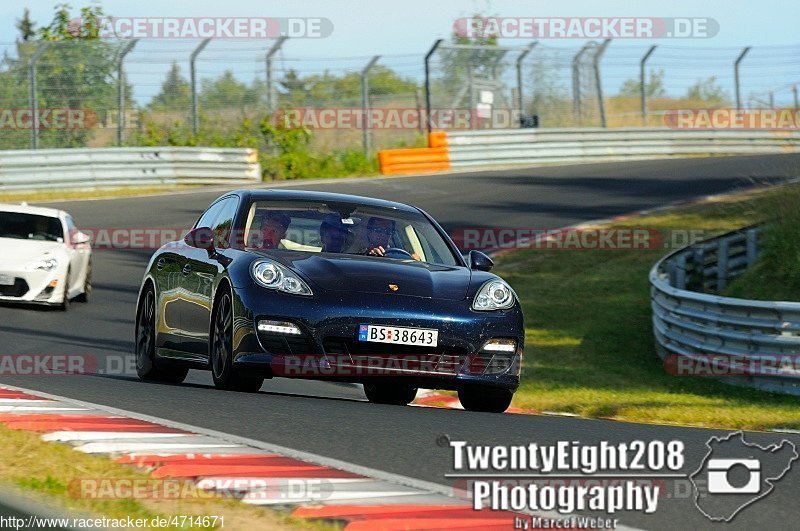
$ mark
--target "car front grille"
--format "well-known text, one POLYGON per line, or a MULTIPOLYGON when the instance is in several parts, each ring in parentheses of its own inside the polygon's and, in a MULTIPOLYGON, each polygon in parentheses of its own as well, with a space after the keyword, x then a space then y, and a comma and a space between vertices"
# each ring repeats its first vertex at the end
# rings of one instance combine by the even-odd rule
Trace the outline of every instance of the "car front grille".
POLYGON ((352 339, 339 337, 328 337, 323 339, 323 346, 326 356, 338 364, 348 364, 368 369, 376 374, 387 373, 421 373, 443 375, 457 375, 468 360, 468 352, 464 349, 445 347, 429 347, 357 341, 352 339))
POLYGON ((29 292, 29 287, 27 283, 24 279, 20 278, 15 278, 14 284, 9 286, 0 286, 0 296, 11 297, 22 297, 29 292))

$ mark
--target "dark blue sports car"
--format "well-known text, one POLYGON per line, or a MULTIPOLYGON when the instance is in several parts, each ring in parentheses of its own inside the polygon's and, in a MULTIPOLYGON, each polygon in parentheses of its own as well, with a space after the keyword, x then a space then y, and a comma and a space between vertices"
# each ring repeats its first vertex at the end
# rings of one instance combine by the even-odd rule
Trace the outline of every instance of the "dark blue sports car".
POLYGON ((424 211, 404 204, 341 194, 280 190, 245 190, 228 193, 215 201, 202 215, 184 239, 164 245, 151 258, 140 289, 136 318, 136 368, 140 378, 181 383, 190 368, 211 370, 216 387, 254 392, 271 376, 321 379, 362 383, 369 401, 390 404, 409 404, 419 388, 457 390, 462 405, 468 410, 502 412, 508 407, 519 382, 524 339, 523 315, 515 293, 501 278, 488 272, 493 264, 486 255, 473 250, 466 261, 444 230, 424 211))

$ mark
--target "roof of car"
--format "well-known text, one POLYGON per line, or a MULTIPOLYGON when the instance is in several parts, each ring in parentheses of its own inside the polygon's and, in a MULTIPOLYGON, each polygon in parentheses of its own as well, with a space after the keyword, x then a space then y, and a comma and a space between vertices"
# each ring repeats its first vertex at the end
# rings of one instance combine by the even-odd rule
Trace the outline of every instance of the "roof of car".
POLYGON ((286 200, 317 202, 330 202, 353 203, 372 207, 389 208, 410 212, 417 212, 416 207, 397 202, 361 196, 327 192, 284 189, 244 189, 231 192, 238 195, 246 200, 267 201, 274 200, 279 201, 286 200))
POLYGON ((49 217, 59 218, 63 212, 63 211, 56 209, 43 207, 31 206, 25 203, 10 204, 8 203, 0 203, 0 211, 5 212, 10 212, 31 214, 49 217))

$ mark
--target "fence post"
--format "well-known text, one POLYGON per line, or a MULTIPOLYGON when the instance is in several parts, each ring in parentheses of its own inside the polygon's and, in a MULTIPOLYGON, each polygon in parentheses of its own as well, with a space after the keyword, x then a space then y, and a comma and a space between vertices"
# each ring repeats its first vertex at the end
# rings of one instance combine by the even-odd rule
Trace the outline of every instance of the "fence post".
POLYGON ((361 72, 361 85, 362 107, 362 136, 364 152, 366 157, 369 157, 371 151, 369 125, 370 127, 368 87, 368 75, 370 70, 380 58, 380 55, 376 55, 370 60, 361 72))
POLYGON ((117 100, 118 108, 117 131, 117 145, 121 147, 124 139, 125 115, 125 94, 124 77, 123 64, 125 56, 134 48, 139 39, 133 39, 124 46, 118 56, 117 70, 118 78, 117 82, 118 86, 117 100))
POLYGON ((432 132, 433 124, 431 114, 431 97, 430 74, 430 59, 439 47, 444 41, 444 39, 437 39, 425 57, 425 88, 426 110, 426 127, 428 133, 432 132))
POLYGON ((29 84, 29 102, 32 114, 31 119, 31 149, 38 149, 38 131, 39 127, 38 110, 38 101, 36 75, 36 62, 43 53, 50 45, 50 41, 43 41, 37 45, 37 48, 29 60, 28 68, 29 84))
POLYGON ((735 61, 734 66, 734 73, 735 91, 736 103, 737 109, 741 109, 740 84, 739 71, 739 67, 741 62, 750 50, 751 48, 750 46, 746 46, 741 52, 735 61))
POLYGON ((652 45, 640 61, 640 97, 641 105, 642 125, 647 126, 647 100, 646 77, 646 71, 645 66, 647 61, 657 47, 656 45, 652 45))
POLYGON ((518 110, 520 114, 520 120, 524 113, 523 89, 522 68, 522 62, 527 55, 535 48, 539 41, 534 41, 527 46, 525 50, 522 51, 516 62, 517 88, 518 110))
POLYGON ((199 55, 212 39, 210 38, 206 38, 195 48, 190 57, 190 72, 192 119, 193 134, 196 138, 199 132, 198 105, 196 83, 196 58, 199 55))
POLYGON ((582 56, 589 47, 590 43, 586 43, 575 55, 572 60, 573 101, 573 113, 577 118, 578 125, 582 125, 582 111, 580 81, 579 64, 582 56))
POLYGON ((601 124, 601 127, 606 128, 607 126, 605 108, 603 95, 599 64, 605 51, 605 50, 610 43, 612 39, 605 39, 594 56, 593 65, 594 74, 599 107, 601 124))
POLYGON ((272 75, 272 69, 273 57, 281 48, 283 44, 288 38, 287 36, 280 36, 267 53, 266 58, 266 79, 267 99, 266 103, 267 109, 267 113, 271 116, 274 110, 274 91, 272 75))

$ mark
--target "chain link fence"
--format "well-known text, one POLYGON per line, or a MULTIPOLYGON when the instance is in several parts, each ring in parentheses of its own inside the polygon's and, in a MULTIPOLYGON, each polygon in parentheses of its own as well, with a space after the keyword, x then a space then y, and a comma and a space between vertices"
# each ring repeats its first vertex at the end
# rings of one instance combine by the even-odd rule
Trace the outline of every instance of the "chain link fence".
POLYGON ((380 148, 423 145, 427 129, 485 129, 490 128, 668 126, 665 116, 676 109, 725 107, 798 109, 797 89, 800 46, 737 48, 715 48, 618 44, 610 41, 572 41, 568 46, 531 42, 513 46, 475 46, 438 41, 425 52, 378 56, 333 57, 293 55, 291 38, 258 41, 161 39, 0 43, 0 149, 132 145, 187 145, 231 142, 245 145, 271 125, 305 125, 311 132, 311 148, 321 151, 350 149, 370 152, 380 148))

